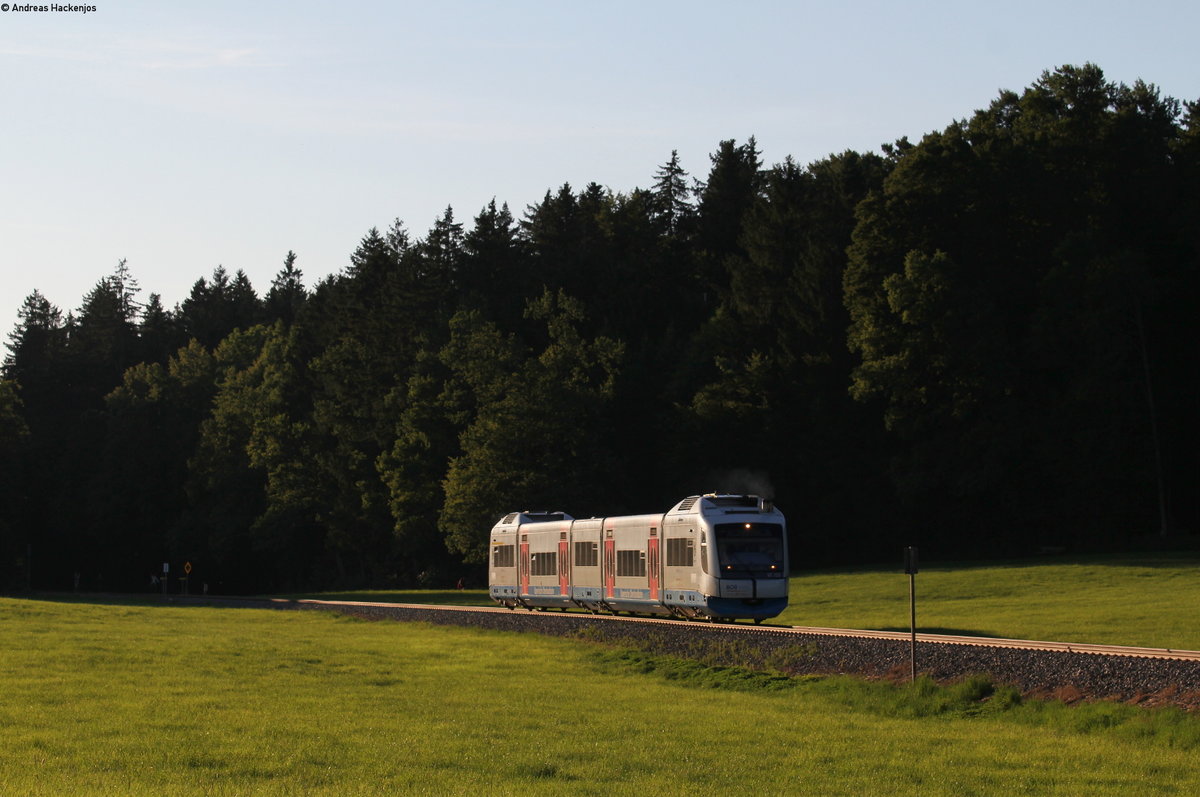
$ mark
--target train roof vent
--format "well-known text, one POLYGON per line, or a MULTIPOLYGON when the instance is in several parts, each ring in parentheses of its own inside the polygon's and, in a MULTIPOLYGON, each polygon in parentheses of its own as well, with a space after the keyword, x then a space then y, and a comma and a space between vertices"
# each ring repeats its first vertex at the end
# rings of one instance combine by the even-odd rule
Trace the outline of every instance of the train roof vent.
POLYGON ((501 525, 506 525, 511 524, 517 519, 518 513, 514 512, 509 514, 502 519, 501 525))
POLYGON ((727 495, 709 494, 703 497, 713 505, 719 507, 738 507, 757 508, 760 504, 760 500, 758 496, 750 495, 727 495))
POLYGON ((688 512, 692 510, 697 502, 700 500, 700 496, 692 496, 683 500, 678 507, 677 512, 688 512))
POLYGON ((573 520, 572 516, 566 513, 558 511, 524 511, 519 513, 522 517, 523 521, 527 523, 534 523, 569 520, 573 520))

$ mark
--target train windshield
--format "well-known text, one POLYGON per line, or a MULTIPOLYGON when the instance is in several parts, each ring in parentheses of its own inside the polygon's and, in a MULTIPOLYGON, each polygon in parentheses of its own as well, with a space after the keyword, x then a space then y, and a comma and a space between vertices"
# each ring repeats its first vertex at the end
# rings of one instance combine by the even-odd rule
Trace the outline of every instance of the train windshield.
POLYGON ((783 525, 770 523, 727 523, 714 525, 720 571, 722 577, 759 577, 782 576, 786 573, 783 525))

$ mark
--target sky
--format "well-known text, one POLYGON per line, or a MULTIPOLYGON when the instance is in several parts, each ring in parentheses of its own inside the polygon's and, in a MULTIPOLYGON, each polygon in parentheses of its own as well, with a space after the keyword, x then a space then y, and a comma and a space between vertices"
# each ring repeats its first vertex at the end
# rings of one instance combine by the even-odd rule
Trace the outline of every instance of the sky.
POLYGON ((292 249, 308 286, 344 267, 367 230, 401 220, 414 238, 424 236, 448 206, 466 227, 491 199, 507 204, 518 219, 549 190, 596 182, 618 193, 649 186, 674 149, 690 176, 703 180, 720 141, 755 137, 767 166, 790 156, 803 165, 848 149, 866 153, 905 136, 915 140, 987 105, 1004 89, 1021 90, 1061 64, 1095 63, 1116 83, 1144 79, 1179 100, 1200 100, 1200 61, 1194 50, 1200 2, 874 2, 609 0, 605 2, 305 2, 85 0, 87 12, 28 10, 10 0, 0 12, 0 319, 10 333, 23 299, 37 289, 66 314, 124 258, 145 299, 154 291, 169 309, 218 266, 245 271, 262 296, 292 249))

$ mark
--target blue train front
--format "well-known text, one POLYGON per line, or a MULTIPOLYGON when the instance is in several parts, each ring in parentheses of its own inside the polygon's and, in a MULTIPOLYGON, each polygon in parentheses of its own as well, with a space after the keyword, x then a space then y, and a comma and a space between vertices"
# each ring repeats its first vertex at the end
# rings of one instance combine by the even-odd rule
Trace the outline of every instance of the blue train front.
POLYGON ((579 607, 593 611, 623 612, 715 619, 751 619, 758 622, 781 614, 788 602, 787 536, 784 515, 769 502, 754 495, 708 495, 688 497, 664 514, 577 519, 560 512, 512 512, 492 528, 489 573, 490 596, 503 606, 534 609, 579 607))

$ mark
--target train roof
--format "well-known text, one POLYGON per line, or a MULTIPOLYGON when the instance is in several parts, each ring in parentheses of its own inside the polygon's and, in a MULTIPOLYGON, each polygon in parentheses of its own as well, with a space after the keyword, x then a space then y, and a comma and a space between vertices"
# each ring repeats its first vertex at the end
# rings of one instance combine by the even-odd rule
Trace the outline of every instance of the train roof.
MULTIPOLYGON (((727 494, 709 493, 709 494, 689 496, 668 510, 667 514, 776 514, 777 512, 771 500, 752 494, 727 494)), ((518 512, 511 512, 498 521, 496 526, 508 526, 577 520, 574 516, 561 511, 527 510, 518 512)), ((653 517, 657 515, 647 515, 644 517, 653 517)))
POLYGON ((760 496, 749 494, 724 494, 710 493, 686 498, 669 511, 673 514, 702 514, 708 511, 723 510, 727 513, 771 513, 775 511, 773 502, 760 496))
POLYGON ((572 515, 559 511, 537 511, 528 510, 510 513, 500 520, 497 525, 505 525, 535 523, 559 521, 570 521, 575 519, 572 515))

